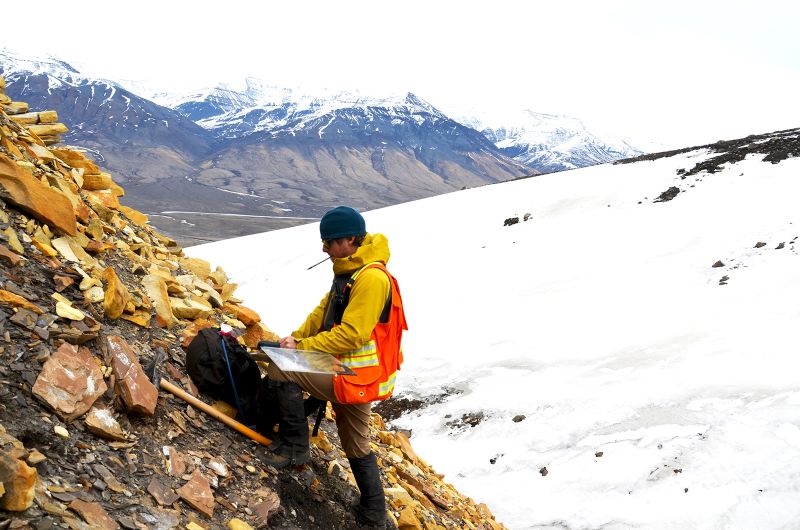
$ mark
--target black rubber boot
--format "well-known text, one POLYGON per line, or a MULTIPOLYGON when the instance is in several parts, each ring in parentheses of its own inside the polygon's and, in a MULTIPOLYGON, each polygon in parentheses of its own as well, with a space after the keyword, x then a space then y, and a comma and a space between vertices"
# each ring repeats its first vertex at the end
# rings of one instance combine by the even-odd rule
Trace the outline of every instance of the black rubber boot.
POLYGON ((304 410, 302 390, 296 383, 288 382, 270 383, 275 386, 275 399, 278 409, 278 432, 277 440, 260 453, 260 457, 263 462, 278 469, 304 464, 309 461, 309 441, 308 426, 304 410))
POLYGON ((353 508, 357 524, 371 528, 386 528, 387 522, 385 498, 376 456, 372 451, 369 455, 358 458, 348 458, 352 471, 360 492, 360 502, 353 508))

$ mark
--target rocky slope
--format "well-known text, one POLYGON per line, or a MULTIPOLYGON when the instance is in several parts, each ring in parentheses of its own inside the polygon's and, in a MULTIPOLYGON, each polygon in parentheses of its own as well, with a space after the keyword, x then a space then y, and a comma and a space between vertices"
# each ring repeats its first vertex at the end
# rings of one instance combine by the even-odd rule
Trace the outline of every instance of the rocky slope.
MULTIPOLYGON (((252 348, 261 338, 275 338, 258 316, 233 295, 236 287, 221 270, 202 260, 187 258, 176 242, 152 229, 145 215, 119 203, 125 191, 80 150, 56 145, 66 129, 54 112, 29 112, 28 104, 10 100, 0 76, 0 390, 0 528, 136 529, 196 528, 354 528, 348 505, 354 498, 354 482, 329 413, 318 436, 312 439, 312 464, 280 473, 261 464, 255 453, 257 443, 228 428, 151 381, 168 381, 192 395, 198 395, 185 371, 185 347, 199 329, 225 322, 241 332, 240 340, 252 348)), ((460 495, 415 454, 404 433, 387 430, 379 414, 373 415, 373 448, 379 456, 391 519, 402 529, 471 528, 501 528, 486 506, 460 495)), ((219 401, 213 405, 220 410, 231 409, 219 401)))

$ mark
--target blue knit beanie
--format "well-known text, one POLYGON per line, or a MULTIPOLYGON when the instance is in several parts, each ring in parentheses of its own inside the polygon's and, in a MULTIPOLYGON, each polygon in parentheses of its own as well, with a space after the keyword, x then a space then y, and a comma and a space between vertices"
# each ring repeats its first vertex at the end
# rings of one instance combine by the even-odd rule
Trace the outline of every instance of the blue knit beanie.
POLYGON ((352 208, 347 206, 338 206, 325 213, 320 222, 320 235, 323 240, 335 239, 353 236, 361 236, 366 234, 366 228, 365 221, 359 212, 352 208))

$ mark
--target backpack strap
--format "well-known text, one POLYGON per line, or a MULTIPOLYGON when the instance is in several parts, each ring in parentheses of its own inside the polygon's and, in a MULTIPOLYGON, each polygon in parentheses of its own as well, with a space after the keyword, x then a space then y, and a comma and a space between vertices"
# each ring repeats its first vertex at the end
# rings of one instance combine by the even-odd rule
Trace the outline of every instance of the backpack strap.
POLYGON ((220 331, 219 336, 224 357, 228 373, 232 388, 236 406, 244 421, 242 423, 249 421, 249 418, 245 418, 245 413, 243 408, 242 408, 235 382, 235 378, 233 377, 230 360, 227 352, 226 337, 231 335, 220 331))
MULTIPOLYGON (((351 290, 359 274, 368 268, 378 268, 389 274, 382 262, 373 262, 363 266, 350 275, 343 274, 335 276, 333 281, 328 299, 323 314, 323 319, 321 331, 330 331, 335 325, 339 325, 343 316, 344 311, 348 304, 351 290)), ((387 323, 389 318, 392 302, 391 285, 390 287, 389 294, 379 319, 379 323, 387 323)))

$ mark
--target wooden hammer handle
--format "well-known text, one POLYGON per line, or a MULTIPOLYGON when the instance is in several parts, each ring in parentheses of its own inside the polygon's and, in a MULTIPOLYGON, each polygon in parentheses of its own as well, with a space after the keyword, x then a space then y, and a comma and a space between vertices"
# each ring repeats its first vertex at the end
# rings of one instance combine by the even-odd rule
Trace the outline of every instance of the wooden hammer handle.
POLYGON ((164 389, 211 416, 224 423, 233 429, 265 446, 271 444, 270 440, 259 433, 251 429, 214 408, 202 401, 192 396, 180 388, 174 385, 162 377, 160 381, 160 388, 164 389))

